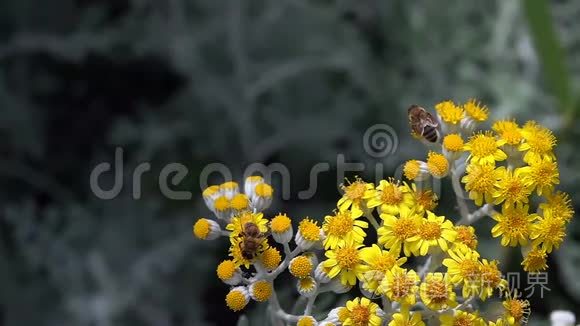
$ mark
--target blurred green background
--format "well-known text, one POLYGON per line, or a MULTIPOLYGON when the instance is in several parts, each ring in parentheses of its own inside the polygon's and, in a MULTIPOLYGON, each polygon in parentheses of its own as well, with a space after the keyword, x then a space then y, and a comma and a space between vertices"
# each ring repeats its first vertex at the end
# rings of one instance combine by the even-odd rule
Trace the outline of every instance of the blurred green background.
MULTIPOLYGON (((570 193, 577 211, 580 207, 580 168, 579 123, 576 113, 580 107, 580 2, 572 0, 546 1, 493 0, 480 2, 455 1, 327 0, 165 0, 21 0, 0 2, 0 229, 0 325, 232 325, 239 315, 228 311, 223 300, 228 288, 217 281, 214 267, 227 256, 227 241, 204 242, 194 240, 190 230, 195 217, 210 216, 200 197, 199 174, 208 163, 223 162, 238 179, 250 162, 283 163, 291 170, 291 200, 276 200, 267 213, 286 212, 295 219, 309 215, 319 219, 332 210, 337 199, 336 156, 341 152, 349 162, 382 163, 388 176, 406 159, 425 156, 425 149, 409 136, 405 109, 413 102, 429 108, 443 99, 462 101, 475 97, 490 107, 493 118, 534 119, 556 131, 562 182, 560 189, 570 193), (98 199, 89 188, 89 173, 100 162, 113 162, 116 146, 124 148, 124 187, 122 193, 111 201, 98 199), (396 154, 377 159, 366 154, 361 142, 366 128, 384 122, 396 129, 400 141, 396 154), (185 180, 173 188, 193 191, 192 200, 168 200, 159 191, 159 171, 169 162, 180 162, 190 170, 185 180), (311 167, 318 162, 329 162, 334 169, 321 175, 315 199, 300 201, 295 194, 307 187, 311 167), (153 170, 143 175, 141 200, 132 199, 132 172, 141 162, 150 162, 153 170)), ((544 299, 532 297, 533 323, 544 323, 553 309, 571 309, 580 315, 580 226, 573 220, 566 243, 550 260, 550 290, 544 299)), ((480 238, 485 255, 504 258, 502 270, 517 272, 521 258, 517 252, 503 251, 485 235, 480 238)), ((440 212, 454 216, 452 190, 444 183, 440 212)), ((249 325, 265 325, 262 306, 251 304, 248 310, 249 325)), ((283 305, 289 307, 296 296, 292 289, 281 287, 283 305)), ((484 221, 475 225, 488 235, 490 223, 484 221)), ((322 310, 338 298, 327 298, 316 308, 322 310)), ((374 180, 373 168, 358 174, 374 180)))

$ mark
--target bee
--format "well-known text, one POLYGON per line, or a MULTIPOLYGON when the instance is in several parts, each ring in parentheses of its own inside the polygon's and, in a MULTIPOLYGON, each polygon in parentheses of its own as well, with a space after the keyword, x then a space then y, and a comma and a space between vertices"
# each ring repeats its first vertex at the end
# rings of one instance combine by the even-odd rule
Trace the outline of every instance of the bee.
POLYGON ((423 108, 417 105, 411 105, 408 109, 409 124, 413 134, 419 138, 423 138, 432 143, 438 142, 441 136, 440 131, 439 124, 437 120, 427 111, 423 108))
POLYGON ((258 251, 262 246, 262 242, 267 236, 266 234, 261 232, 259 228, 255 223, 251 222, 247 222, 243 225, 242 232, 238 235, 243 238, 239 243, 241 254, 244 259, 250 260, 254 259, 258 251))

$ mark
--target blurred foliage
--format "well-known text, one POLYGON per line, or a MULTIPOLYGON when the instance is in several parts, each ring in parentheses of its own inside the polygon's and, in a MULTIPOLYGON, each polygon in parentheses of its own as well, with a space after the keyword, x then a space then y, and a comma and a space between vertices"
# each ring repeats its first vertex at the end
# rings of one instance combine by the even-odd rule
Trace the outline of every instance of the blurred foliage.
MULTIPOLYGON (((425 151, 408 137, 405 110, 412 102, 428 107, 445 98, 463 101, 474 96, 489 105, 495 117, 533 118, 556 130, 561 140, 558 149, 564 190, 571 193, 577 210, 580 204, 579 179, 578 120, 563 114, 578 96, 580 61, 569 60, 567 69, 562 57, 575 58, 580 54, 580 4, 572 0, 551 1, 543 8, 531 1, 446 2, 418 1, 343 0, 339 1, 287 0, 274 1, 146 0, 67 0, 55 1, 22 0, 0 2, 0 162, 1 204, 0 221, 0 321, 7 325, 178 325, 233 324, 238 315, 226 311, 223 300, 226 290, 214 277, 214 266, 225 257, 226 248, 193 240, 190 233, 192 217, 209 213, 201 203, 197 176, 208 162, 224 162, 239 178, 245 166, 253 162, 281 162, 291 168, 293 194, 306 188, 311 167, 317 162, 329 162, 336 168, 336 153, 344 153, 349 161, 385 164, 386 176, 410 156, 420 156, 425 151), (117 199, 103 202, 90 193, 89 173, 98 162, 112 162, 115 145, 125 148, 124 191, 117 199), (366 155, 360 142, 365 129, 376 123, 389 123, 398 131, 400 142, 397 154, 378 160, 366 155), (181 162, 189 168, 188 178, 179 187, 193 190, 194 200, 178 202, 163 198, 158 188, 158 172, 167 162, 181 162), (144 175, 142 200, 131 199, 132 173, 138 162, 151 162, 153 169, 144 175), (556 38, 550 32, 547 17, 552 17, 556 38), (557 38, 562 42, 562 54, 558 50, 557 38)), ((533 299, 536 321, 545 320, 548 311, 558 308, 579 309, 580 291, 574 278, 580 269, 580 229, 576 221, 560 255, 551 259, 553 288, 546 300, 533 299)), ((270 212, 287 211, 290 216, 321 216, 333 208, 338 182, 332 171, 321 176, 317 197, 309 201, 278 201, 270 212)), ((240 324, 260 325, 261 312, 254 308, 240 324)), ((282 303, 289 306, 295 297, 287 288, 282 303)), ((454 207, 444 200, 443 212, 451 213, 454 207)), ((370 168, 362 174, 373 179, 374 171, 370 168)), ((504 268, 519 268, 504 262, 504 268)))

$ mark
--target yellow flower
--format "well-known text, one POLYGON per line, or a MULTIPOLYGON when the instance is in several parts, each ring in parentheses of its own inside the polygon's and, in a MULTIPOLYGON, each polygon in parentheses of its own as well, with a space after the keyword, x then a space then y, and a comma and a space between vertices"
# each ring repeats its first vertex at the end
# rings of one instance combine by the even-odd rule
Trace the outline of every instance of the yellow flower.
POLYGON ((453 243, 455 241, 457 234, 451 221, 445 220, 445 216, 437 216, 433 213, 427 210, 427 218, 421 219, 418 228, 417 235, 407 239, 406 241, 411 243, 411 249, 416 255, 420 255, 422 256, 427 255, 430 247, 439 247, 443 252, 447 251, 449 247, 449 243, 453 243))
POLYGON ((521 168, 522 172, 523 178, 527 186, 537 190, 536 191, 539 196, 552 193, 554 186, 560 183, 558 167, 556 161, 544 160, 538 160, 534 161, 531 161, 529 166, 521 168))
POLYGON ((366 235, 362 228, 368 228, 368 222, 357 219, 363 215, 363 213, 360 209, 352 207, 354 208, 351 210, 341 211, 337 212, 333 215, 326 216, 322 228, 326 235, 326 239, 324 241, 324 245, 325 249, 333 249, 347 241, 353 240, 357 243, 362 243, 366 235))
POLYGON ((317 321, 311 316, 304 316, 300 318, 297 323, 296 326, 315 326, 317 325, 317 321))
POLYGON ((435 105, 435 108, 438 114, 444 122, 454 125, 458 124, 462 120, 464 116, 464 110, 451 101, 445 101, 435 105))
POLYGON ((288 271, 295 277, 300 278, 304 278, 309 277, 314 267, 314 265, 310 257, 306 256, 307 255, 304 255, 293 258, 289 264, 288 271))
POLYGON ((498 289, 502 290, 506 289, 508 285, 506 280, 502 278, 502 274, 498 267, 498 262, 494 260, 495 261, 489 261, 483 258, 481 268, 481 283, 482 289, 480 295, 481 300, 485 300, 493 295, 494 290, 498 289))
POLYGON ((475 313, 469 313, 461 310, 457 310, 452 314, 444 314, 439 317, 440 323, 441 321, 441 326, 485 326, 485 322, 482 318, 478 316, 477 312, 475 313))
POLYGON ((551 210, 545 210, 543 213, 544 217, 539 217, 538 222, 531 227, 531 233, 530 237, 533 241, 533 246, 540 246, 548 253, 552 252, 553 248, 558 248, 566 235, 566 221, 560 218, 554 217, 551 210))
POLYGON ((286 214, 278 214, 270 221, 270 225, 272 236, 276 242, 281 243, 287 243, 291 241, 293 233, 292 225, 291 220, 286 214))
POLYGON ((242 280, 241 274, 240 274, 239 270, 233 260, 224 260, 217 266, 216 271, 218 278, 227 284, 234 285, 239 284, 242 280))
POLYGON ((414 182, 412 185, 412 191, 411 193, 413 197, 413 201, 415 202, 415 208, 418 213, 422 213, 426 211, 433 211, 437 206, 438 202, 438 198, 436 194, 430 189, 419 189, 414 182))
POLYGON ((248 197, 244 194, 239 193, 235 195, 234 195, 230 202, 231 208, 232 208, 237 211, 241 211, 246 210, 249 208, 249 201, 248 197))
POLYGON ((517 146, 521 143, 523 139, 522 130, 515 121, 511 120, 498 120, 493 124, 492 128, 499 136, 501 140, 505 141, 506 144, 512 146, 517 146))
POLYGON ((411 194, 408 185, 399 183, 392 178, 387 179, 389 180, 381 180, 377 187, 366 192, 365 197, 368 200, 366 205, 370 208, 379 207, 379 213, 397 214, 404 207, 409 207, 413 206, 413 198, 411 194))
POLYGON ((226 296, 225 300, 228 307, 233 311, 239 311, 245 308, 249 301, 250 297, 248 290, 244 287, 240 286, 241 287, 236 287, 231 290, 226 296))
POLYGON ((196 222, 193 227, 193 233, 198 239, 205 240, 213 240, 219 237, 221 230, 218 223, 212 220, 207 219, 203 218, 199 218, 196 222))
POLYGON ((482 264, 479 260, 479 254, 474 251, 468 251, 454 250, 452 249, 447 252, 450 257, 443 260, 443 265, 447 267, 447 273, 449 274, 451 282, 457 285, 462 285, 462 294, 465 299, 480 292, 481 282, 481 268, 482 264))
POLYGON ((438 310, 452 308, 457 305, 456 299, 456 295, 453 289, 453 284, 450 282, 447 274, 437 273, 430 273, 426 275, 420 287, 420 296, 422 301, 429 309, 437 311, 438 310))
POLYGON ((464 143, 464 141, 461 135, 457 133, 452 133, 454 134, 449 134, 444 137, 443 140, 443 148, 450 152, 459 152, 463 151, 464 143))
POLYGON ((471 226, 460 225, 455 227, 455 231, 457 232, 457 236, 455 244, 457 248, 468 250, 476 250, 478 243, 477 236, 475 233, 475 229, 471 226))
POLYGON ((360 205, 364 203, 363 199, 366 192, 374 188, 374 184, 364 182, 363 180, 357 177, 354 182, 350 183, 347 185, 341 185, 341 188, 344 192, 344 194, 338 202, 337 204, 340 211, 344 211, 352 207, 355 209, 365 209, 364 205, 362 206, 360 205))
POLYGON ((474 99, 471 99, 463 105, 466 114, 473 119, 478 122, 481 122, 486 121, 489 115, 489 111, 487 107, 482 105, 474 99))
POLYGON ((557 192, 546 197, 547 201, 544 203, 540 203, 539 208, 543 211, 550 210, 553 217, 556 218, 560 218, 566 221, 566 222, 570 221, 574 214, 574 211, 572 207, 571 201, 568 194, 560 191, 557 192))
POLYGON ((532 121, 525 124, 522 132, 525 142, 519 146, 519 150, 526 152, 523 159, 527 163, 528 163, 545 159, 550 160, 555 160, 555 156, 552 149, 556 146, 556 138, 550 130, 537 124, 532 121))
POLYGON ((318 227, 318 222, 308 218, 304 218, 299 224, 298 231, 296 235, 295 240, 296 244, 302 248, 302 249, 306 250, 313 246, 317 241, 321 240, 321 230, 319 226, 318 227))
POLYGON ((258 226, 260 232, 268 232, 268 220, 264 218, 263 213, 253 213, 246 211, 232 218, 230 223, 226 227, 227 230, 231 231, 231 237, 238 236, 244 229, 246 223, 252 223, 258 226))
POLYGON ((407 261, 407 257, 399 257, 390 251, 382 250, 378 245, 374 244, 372 246, 361 249, 360 254, 361 258, 368 267, 366 273, 365 271, 361 279, 364 281, 363 288, 374 293, 377 289, 379 284, 385 276, 386 272, 397 266, 399 267, 407 261))
POLYGON ((429 174, 427 163, 417 160, 408 160, 404 165, 403 169, 403 173, 406 178, 410 180, 417 181, 423 181, 429 177, 430 177, 430 172, 429 174))
POLYGON ((502 166, 497 169, 496 171, 498 175, 498 180, 495 185, 496 188, 493 193, 494 204, 498 205, 502 203, 506 206, 511 206, 517 203, 528 203, 530 194, 531 194, 532 190, 531 186, 526 183, 524 179, 525 171, 521 168, 517 168, 513 171, 502 166))
POLYGON ((484 133, 481 132, 473 135, 463 149, 470 152, 470 156, 467 158, 472 162, 483 164, 489 164, 494 165, 496 161, 504 161, 507 157, 506 153, 499 148, 506 143, 505 141, 496 139, 489 130, 484 133))
POLYGON ((397 302, 404 306, 409 306, 416 303, 416 293, 418 290, 419 277, 414 270, 409 270, 398 267, 394 267, 387 272, 379 287, 379 293, 386 295, 389 300, 397 302))
POLYGON ((380 326, 382 322, 382 315, 384 314, 376 303, 372 302, 368 299, 363 297, 364 298, 356 298, 352 300, 346 302, 346 319, 342 323, 342 325, 347 326, 380 326))
POLYGON ((442 178, 448 175, 449 171, 449 163, 447 159, 444 155, 432 151, 428 153, 427 164, 428 170, 434 178, 442 178))
POLYGON ((365 267, 362 263, 361 256, 359 248, 363 246, 362 244, 358 244, 351 240, 346 242, 342 245, 332 250, 325 251, 325 255, 328 259, 323 262, 323 266, 330 269, 328 273, 330 278, 335 278, 336 276, 340 276, 340 282, 344 285, 355 285, 357 276, 365 271, 365 267))
POLYGON ((383 219, 383 224, 377 231, 379 237, 378 242, 386 248, 392 250, 397 255, 399 255, 402 247, 406 256, 410 256, 412 248, 411 243, 406 240, 409 239, 416 235, 421 218, 415 211, 404 206, 400 211, 400 215, 398 218, 389 214, 382 214, 379 216, 383 219))
POLYGON ((254 300, 258 302, 262 302, 266 301, 271 297, 273 290, 273 286, 269 281, 263 280, 258 280, 250 285, 249 288, 250 297, 254 300))
POLYGON ((547 263, 547 255, 545 250, 536 247, 529 251, 524 259, 521 264, 523 267, 524 271, 531 273, 535 273, 540 272, 548 268, 547 263))
POLYGON ((269 271, 273 270, 277 267, 278 267, 281 262, 281 255, 277 248, 271 247, 270 247, 262 253, 261 260, 262 263, 265 269, 269 271))
POLYGON ((392 319, 387 326, 426 326, 422 319, 421 313, 417 312, 410 313, 408 309, 404 310, 401 310, 401 312, 393 314, 392 319))
POLYGON ((493 201, 493 191, 498 178, 502 174, 492 165, 483 165, 471 163, 466 166, 466 175, 462 178, 462 182, 466 184, 465 188, 469 193, 469 198, 475 201, 475 204, 479 206, 483 205, 483 202, 490 203, 493 201))
POLYGON ((530 311, 529 303, 527 300, 523 300, 517 299, 517 293, 512 294, 508 294, 506 301, 505 299, 502 304, 504 308, 504 314, 503 318, 507 323, 509 325, 517 325, 526 324, 530 311))
POLYGON ((313 296, 318 288, 318 284, 314 278, 310 276, 306 276, 308 277, 298 279, 297 285, 297 289, 300 295, 301 295, 308 298, 313 296))
POLYGON ((502 236, 501 242, 502 246, 510 246, 523 245, 527 244, 532 228, 532 223, 538 218, 537 214, 528 214, 529 206, 527 205, 521 204, 507 207, 505 204, 502 208, 502 212, 493 214, 492 218, 498 222, 492 229, 492 236, 497 237, 502 236))

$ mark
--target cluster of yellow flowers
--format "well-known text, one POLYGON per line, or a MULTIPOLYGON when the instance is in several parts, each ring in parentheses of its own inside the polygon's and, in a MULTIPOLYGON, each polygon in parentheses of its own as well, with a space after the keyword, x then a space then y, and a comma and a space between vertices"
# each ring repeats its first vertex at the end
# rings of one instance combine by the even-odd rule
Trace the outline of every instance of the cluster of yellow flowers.
POLYGON ((481 217, 491 216, 497 223, 490 232, 505 246, 522 246, 525 257, 522 263, 526 271, 537 272, 546 268, 546 256, 563 241, 566 225, 574 214, 567 194, 553 190, 560 180, 554 153, 555 138, 549 130, 533 122, 520 127, 512 120, 495 121, 491 131, 474 132, 475 128, 488 117, 488 110, 473 100, 459 106, 448 100, 436 106, 439 123, 440 141, 434 143, 425 161, 411 160, 404 165, 405 181, 390 178, 375 184, 357 178, 341 186, 343 193, 334 212, 325 217, 322 223, 307 217, 293 225, 291 218, 282 213, 267 220, 262 212, 272 203, 273 189, 261 176, 250 176, 245 181, 243 194, 235 181, 210 187, 203 192, 204 200, 217 219, 199 219, 192 229, 198 239, 212 240, 225 235, 230 241, 229 258, 217 266, 217 277, 231 287, 225 299, 227 306, 234 311, 242 311, 250 301, 269 302, 272 319, 301 326, 356 325, 422 326, 437 319, 441 325, 519 325, 526 322, 529 314, 529 303, 510 291, 496 261, 480 257, 475 229, 471 224, 481 217), (296 291, 308 300, 302 316, 285 313, 277 299, 274 282, 285 270, 296 279, 296 291), (451 177, 461 216, 452 219, 435 214, 438 198, 430 188, 428 181, 451 177), (357 284, 362 295, 320 317, 312 312, 317 296, 324 292, 347 293, 357 284), (503 298, 503 314, 483 317, 476 309, 476 301, 486 301, 495 294, 503 298), (464 189, 479 208, 472 212, 464 199, 464 189), (534 193, 542 200, 535 213, 529 213, 534 193), (373 228, 378 242, 370 244, 368 234, 373 228), (423 263, 413 270, 409 260, 423 263), (501 213, 494 209, 501 204, 501 213))

